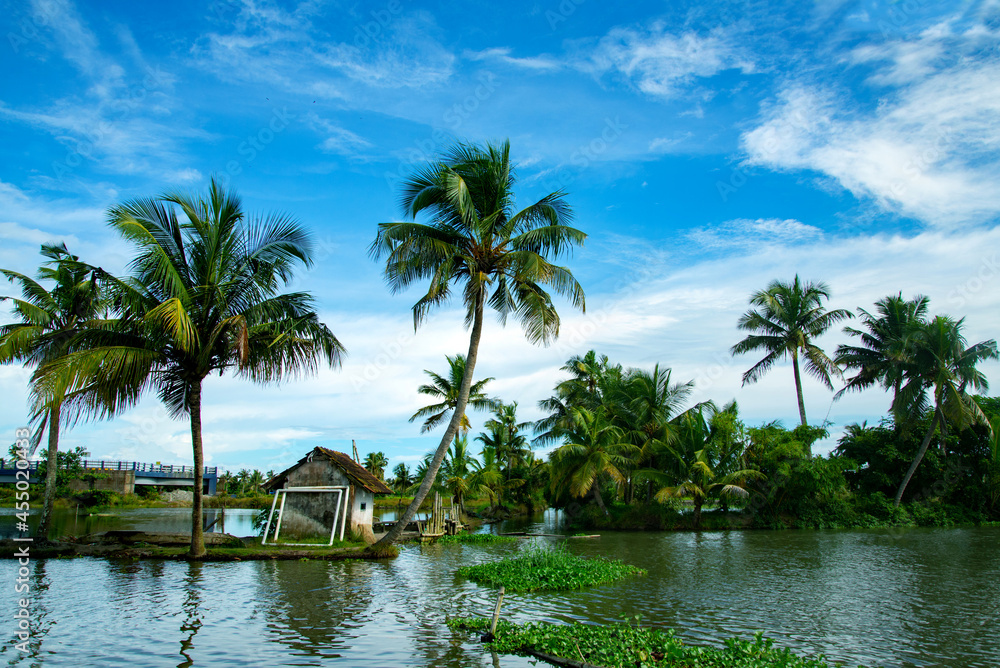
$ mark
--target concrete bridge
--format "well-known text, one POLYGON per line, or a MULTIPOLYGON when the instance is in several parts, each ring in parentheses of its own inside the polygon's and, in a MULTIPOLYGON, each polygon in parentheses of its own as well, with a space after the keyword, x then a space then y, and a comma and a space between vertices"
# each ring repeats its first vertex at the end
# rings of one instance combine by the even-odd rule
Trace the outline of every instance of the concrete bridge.
MULTIPOLYGON (((167 465, 107 460, 83 460, 82 465, 85 470, 104 475, 95 481, 95 489, 109 489, 124 493, 133 492, 135 485, 179 486, 194 486, 195 470, 193 466, 167 465)), ((216 493, 218 477, 218 467, 204 467, 202 478, 203 492, 212 495, 216 493)), ((16 459, 0 459, 0 483, 16 483, 16 459)), ((40 461, 30 461, 29 466, 29 482, 36 483, 41 481, 37 474, 40 461)))

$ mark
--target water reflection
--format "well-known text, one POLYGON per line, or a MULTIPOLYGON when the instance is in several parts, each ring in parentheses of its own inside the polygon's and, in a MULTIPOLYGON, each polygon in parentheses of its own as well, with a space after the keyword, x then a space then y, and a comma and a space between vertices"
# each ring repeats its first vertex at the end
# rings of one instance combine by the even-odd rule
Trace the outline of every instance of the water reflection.
MULTIPOLYGON (((530 666, 529 659, 493 656, 463 634, 453 634, 443 625, 448 616, 490 614, 496 593, 454 576, 458 566, 501 558, 531 543, 562 544, 577 554, 621 558, 647 569, 650 575, 583 591, 508 595, 504 602, 503 617, 522 622, 531 620, 609 622, 640 614, 644 625, 675 628, 689 642, 718 643, 735 634, 746 637, 759 629, 800 653, 819 653, 850 665, 986 667, 1000 665, 996 605, 1000 597, 1000 528, 915 530, 897 534, 875 531, 807 532, 607 533, 596 539, 537 538, 496 545, 409 545, 394 562, 261 562, 189 564, 185 562, 117 562, 90 558, 33 562, 32 610, 37 612, 31 658, 0 647, 9 666, 79 666, 220 667, 253 665, 342 666, 530 666)), ((560 527, 552 514, 490 528, 556 533, 560 527)), ((16 577, 16 562, 0 562, 0 583, 16 577)), ((0 615, 12 620, 16 601, 0 596, 0 615)))
POLYGON ((188 564, 188 572, 184 581, 185 599, 183 605, 185 617, 180 627, 181 636, 179 653, 184 659, 181 663, 177 664, 177 668, 189 668, 195 664, 190 654, 194 646, 194 639, 202 625, 200 610, 201 598, 201 587, 204 564, 193 562, 188 564))

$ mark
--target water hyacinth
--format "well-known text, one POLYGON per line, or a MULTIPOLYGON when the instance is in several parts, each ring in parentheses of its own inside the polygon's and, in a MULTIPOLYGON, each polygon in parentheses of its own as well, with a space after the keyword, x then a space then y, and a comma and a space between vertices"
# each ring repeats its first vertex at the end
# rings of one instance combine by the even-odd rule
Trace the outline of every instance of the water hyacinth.
MULTIPOLYGON (((686 668, 834 668, 822 657, 799 657, 785 648, 777 648, 759 633, 751 640, 728 639, 724 648, 687 646, 672 631, 641 627, 627 623, 602 625, 531 622, 521 625, 501 620, 488 647, 497 653, 539 657, 543 655, 610 668, 657 667, 686 668)), ((490 620, 485 618, 456 618, 448 621, 448 626, 454 630, 484 631, 489 628, 490 620)))
POLYGON ((601 558, 586 558, 570 554, 564 546, 550 549, 535 546, 527 548, 520 555, 499 561, 463 567, 458 570, 457 574, 480 584, 496 587, 504 586, 507 591, 518 592, 545 590, 569 590, 608 583, 633 575, 644 575, 646 571, 620 561, 601 558))

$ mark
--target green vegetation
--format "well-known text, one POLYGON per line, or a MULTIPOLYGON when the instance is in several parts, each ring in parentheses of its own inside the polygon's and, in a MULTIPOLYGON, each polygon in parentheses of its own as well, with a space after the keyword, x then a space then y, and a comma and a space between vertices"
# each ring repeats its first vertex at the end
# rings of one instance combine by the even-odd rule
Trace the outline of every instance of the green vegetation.
MULTIPOLYGON (((299 372, 314 372, 321 362, 338 365, 343 349, 330 330, 317 319, 312 298, 304 292, 281 294, 278 288, 290 279, 297 267, 311 264, 311 244, 308 234, 290 217, 278 214, 250 218, 243 210, 240 198, 213 179, 207 197, 168 193, 156 198, 136 199, 109 209, 109 223, 135 250, 130 276, 121 280, 99 271, 96 277, 110 313, 74 334, 70 350, 38 367, 37 393, 54 397, 60 388, 68 388, 74 410, 87 417, 112 417, 135 405, 146 391, 154 388, 173 416, 190 418, 194 469, 200 471, 204 465, 201 410, 203 381, 211 374, 229 371, 257 383, 272 383, 299 372)), ((201 522, 202 486, 193 486, 191 556, 197 558, 205 553, 201 522)))
POLYGON ((454 535, 446 535, 439 538, 436 542, 441 543, 486 544, 516 542, 518 538, 511 536, 502 536, 494 534, 484 533, 462 533, 454 535))
POLYGON ((612 582, 633 575, 644 575, 645 571, 617 560, 579 557, 570 553, 563 547, 551 549, 530 546, 517 556, 503 560, 459 568, 457 574, 480 584, 496 587, 503 586, 509 591, 570 590, 612 582))
POLYGON ((43 506, 37 534, 47 540, 58 485, 58 448, 60 427, 74 423, 79 413, 71 400, 66 413, 63 406, 72 395, 68 377, 64 375, 44 376, 44 368, 74 351, 77 333, 93 325, 103 309, 101 291, 97 281, 98 269, 79 261, 63 244, 42 244, 41 255, 49 259, 38 269, 38 281, 53 283, 52 290, 46 289, 43 284, 17 272, 0 268, 0 274, 21 285, 22 299, 0 296, 0 302, 11 300, 18 322, 0 326, 0 364, 19 362, 36 368, 31 380, 31 422, 35 428, 30 451, 40 442, 44 430, 48 430, 46 457, 47 471, 43 506))
MULTIPOLYGON (((540 657, 539 654, 611 668, 656 667, 685 668, 833 668, 822 657, 806 658, 796 656, 787 649, 775 648, 772 641, 757 633, 750 642, 734 638, 726 641, 724 648, 695 647, 686 645, 669 630, 664 631, 623 623, 603 626, 575 623, 567 625, 535 622, 519 625, 502 619, 498 624, 494 638, 487 646, 498 653, 540 657)), ((490 620, 483 618, 452 618, 447 623, 452 630, 482 632, 489 630, 490 620)))
POLYGON ((447 302, 455 284, 462 284, 462 301, 466 312, 465 323, 471 330, 465 369, 449 423, 409 508, 378 544, 387 545, 397 540, 434 483, 440 467, 465 415, 482 334, 486 306, 496 311, 502 324, 510 315, 520 321, 529 342, 548 344, 558 335, 560 319, 547 288, 567 298, 576 307, 584 309, 584 291, 568 269, 550 262, 582 244, 587 235, 569 225, 573 214, 560 192, 551 193, 521 211, 515 211, 513 188, 517 172, 510 161, 510 144, 478 146, 459 143, 446 152, 442 160, 419 169, 404 180, 401 200, 408 222, 381 223, 370 251, 374 259, 386 258, 384 275, 393 292, 399 292, 426 278, 429 282, 427 293, 413 305, 414 326, 418 326, 433 308, 447 302), (427 224, 414 222, 420 214, 430 218, 427 224))

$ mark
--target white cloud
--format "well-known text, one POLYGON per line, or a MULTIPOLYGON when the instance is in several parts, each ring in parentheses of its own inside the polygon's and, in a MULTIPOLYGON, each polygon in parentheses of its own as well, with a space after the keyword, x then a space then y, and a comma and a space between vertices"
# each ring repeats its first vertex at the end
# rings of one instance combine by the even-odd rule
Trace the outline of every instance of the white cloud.
POLYGON ((868 109, 853 108, 835 92, 819 85, 790 84, 764 109, 762 123, 741 136, 748 164, 788 170, 813 170, 831 178, 859 198, 873 200, 879 207, 935 225, 951 226, 995 220, 1000 210, 1000 191, 994 186, 1000 179, 1000 85, 1000 61, 988 55, 963 54, 957 46, 954 54, 945 49, 957 43, 966 51, 974 51, 981 38, 953 34, 940 26, 909 41, 899 41, 884 48, 868 46, 856 48, 849 57, 853 63, 889 62, 868 79, 874 86, 895 86, 868 109))
POLYGON ((663 98, 674 97, 681 88, 697 78, 709 78, 725 70, 738 69, 745 73, 754 72, 754 64, 724 31, 716 30, 706 35, 690 32, 671 34, 665 23, 657 21, 646 29, 615 27, 601 40, 592 56, 592 67, 599 73, 613 71, 622 74, 644 93, 663 98))
POLYGON ((685 235, 700 246, 709 249, 717 249, 758 246, 763 245, 786 245, 814 239, 822 236, 822 230, 793 219, 736 219, 719 224, 695 228, 685 235))
POLYGON ((492 60, 523 69, 538 71, 552 71, 560 69, 563 65, 556 59, 545 54, 529 57, 517 57, 511 56, 511 49, 506 47, 498 47, 477 51, 467 51, 463 54, 469 59, 475 61, 492 60))

